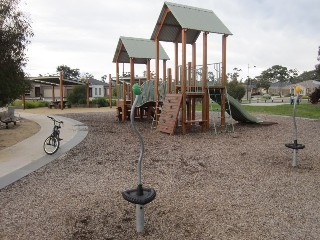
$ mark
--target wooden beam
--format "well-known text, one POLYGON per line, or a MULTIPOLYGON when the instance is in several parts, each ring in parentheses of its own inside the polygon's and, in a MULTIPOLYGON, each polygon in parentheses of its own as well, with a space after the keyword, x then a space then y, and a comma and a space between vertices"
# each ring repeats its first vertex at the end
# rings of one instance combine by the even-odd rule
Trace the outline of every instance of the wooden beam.
POLYGON ((166 82, 167 78, 166 80, 166 70, 167 72, 166 67, 166 61, 164 58, 163 63, 163 82, 166 82))
POLYGON ((177 87, 176 87, 178 84, 179 76, 178 61, 178 43, 177 41, 173 44, 175 44, 174 51, 174 56, 175 54, 174 61, 175 76, 174 89, 174 93, 177 94, 177 87))
POLYGON ((159 115, 158 107, 159 109, 159 93, 158 89, 159 85, 159 63, 160 59, 159 54, 159 49, 160 45, 159 40, 157 37, 155 42, 156 44, 156 68, 155 85, 155 103, 156 101, 155 110, 155 125, 157 128, 159 118, 158 113, 159 115))
POLYGON ((63 109, 63 73, 64 72, 60 71, 60 107, 62 111, 63 109))
POLYGON ((119 100, 119 96, 122 95, 118 92, 120 91, 119 80, 119 63, 117 60, 116 65, 116 93, 117 101, 119 100))
POLYGON ((146 70, 146 74, 147 80, 150 80, 151 79, 150 64, 150 59, 147 59, 146 70))
POLYGON ((160 22, 159 28, 158 29, 155 35, 155 40, 159 38, 159 35, 164 24, 164 22, 168 13, 170 12, 170 9, 168 8, 166 8, 165 12, 160 22))
POLYGON ((56 101, 55 100, 55 88, 54 90, 55 86, 53 84, 52 86, 52 102, 56 101))
POLYGON ((182 29, 182 64, 181 68, 182 68, 181 80, 181 84, 182 102, 182 119, 181 117, 182 125, 182 133, 185 134, 186 134, 187 127, 186 120, 186 37, 187 29, 182 29))
POLYGON ((196 81, 196 43, 193 43, 192 46, 192 71, 193 69, 192 74, 193 84, 195 87, 196 81))
POLYGON ((171 89, 172 81, 172 77, 171 68, 168 68, 167 72, 168 78, 168 85, 167 90, 168 88, 167 94, 171 94, 171 89))
POLYGON ((190 62, 188 62, 188 73, 187 77, 188 83, 187 91, 189 91, 193 88, 191 88, 192 84, 191 78, 192 74, 192 68, 191 70, 192 63, 190 62))
POLYGON ((112 107, 112 78, 110 73, 109 75, 109 105, 111 109, 112 107))
MULTIPOLYGON (((195 88, 196 86, 196 43, 195 41, 192 45, 192 71, 192 84, 195 88)), ((194 120, 195 120, 196 107, 196 103, 195 98, 192 98, 191 101, 191 110, 192 114, 191 119, 194 120)))
MULTIPOLYGON (((208 109, 208 97, 206 92, 207 82, 207 37, 208 33, 207 32, 203 32, 203 55, 202 80, 202 91, 205 93, 202 100, 202 120, 207 121, 208 121, 208 114, 209 116, 208 109)), ((207 127, 206 124, 203 124, 204 131, 207 127)))
POLYGON ((89 94, 90 90, 89 83, 89 79, 87 79, 86 86, 86 100, 87 108, 91 107, 90 106, 90 100, 89 102, 90 92, 89 94))
POLYGON ((24 93, 22 96, 23 110, 25 110, 26 109, 25 104, 26 106, 25 95, 24 93))
POLYGON ((131 88, 129 92, 129 97, 131 101, 131 107, 132 105, 134 100, 133 97, 134 99, 132 88, 135 83, 135 79, 134 64, 134 58, 130 58, 130 88, 131 88))
POLYGON ((118 53, 117 52, 116 63, 120 62, 119 61, 119 59, 121 52, 121 50, 123 46, 122 40, 120 46, 118 53))
POLYGON ((222 38, 222 85, 221 104, 221 128, 224 129, 225 127, 225 112, 226 108, 225 104, 226 100, 226 49, 227 39, 227 35, 223 35, 222 38))

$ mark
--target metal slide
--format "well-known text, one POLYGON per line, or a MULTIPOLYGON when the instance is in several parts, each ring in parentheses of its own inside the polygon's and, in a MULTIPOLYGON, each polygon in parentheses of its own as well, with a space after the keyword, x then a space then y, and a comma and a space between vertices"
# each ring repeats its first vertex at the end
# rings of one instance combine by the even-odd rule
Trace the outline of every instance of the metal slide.
MULTIPOLYGON (((229 100, 232 116, 233 119, 239 122, 250 123, 262 123, 263 121, 257 118, 246 111, 241 105, 238 101, 228 94, 227 95, 227 99, 229 100)), ((221 94, 214 94, 210 93, 210 98, 214 101, 221 105, 221 94)), ((229 115, 230 113, 230 109, 225 108, 229 115)))

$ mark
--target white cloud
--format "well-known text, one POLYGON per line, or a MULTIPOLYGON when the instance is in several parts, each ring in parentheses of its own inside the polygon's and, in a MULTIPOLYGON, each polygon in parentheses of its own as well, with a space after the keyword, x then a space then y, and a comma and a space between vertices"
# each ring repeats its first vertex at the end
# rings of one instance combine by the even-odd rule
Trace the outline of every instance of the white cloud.
MULTIPOLYGON (((159 0, 150 1, 144 0, 119 0, 115 1, 93 0, 80 1, 72 0, 31 0, 22 8, 30 13, 35 34, 28 52, 29 62, 26 70, 32 75, 54 73, 58 65, 65 64, 73 68, 78 68, 84 72, 91 72, 97 79, 106 74, 115 75, 115 66, 112 62, 119 36, 150 38, 164 2, 159 0)), ((316 62, 317 49, 320 44, 320 34, 316 24, 320 21, 318 0, 298 0, 294 1, 286 0, 250 0, 234 1, 230 0, 222 1, 216 0, 210 1, 188 0, 177 1, 178 3, 213 10, 231 31, 234 35, 228 37, 227 46, 227 71, 231 72, 234 67, 243 68, 242 77, 247 76, 248 65, 258 67, 250 69, 250 76, 258 75, 261 71, 276 64, 298 69, 300 72, 313 69, 316 62)), ((210 34, 208 45, 208 62, 221 61, 221 35, 210 34)), ((163 43, 164 47, 171 59, 166 65, 173 68, 173 44, 163 43)), ((197 45, 197 63, 201 64, 202 39, 200 36, 197 45)), ((141 74, 145 66, 136 66, 136 74, 141 74)), ((125 71, 129 71, 129 66, 125 66, 125 71)))

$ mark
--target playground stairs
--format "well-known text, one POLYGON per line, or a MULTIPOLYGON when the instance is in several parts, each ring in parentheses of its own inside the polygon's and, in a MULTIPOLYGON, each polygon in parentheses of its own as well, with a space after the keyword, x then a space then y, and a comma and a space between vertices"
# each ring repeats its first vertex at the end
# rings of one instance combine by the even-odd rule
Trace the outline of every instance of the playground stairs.
POLYGON ((182 94, 167 94, 165 100, 163 104, 161 115, 158 123, 157 130, 158 130, 162 132, 170 134, 174 134, 174 132, 178 119, 180 109, 182 101, 182 94))

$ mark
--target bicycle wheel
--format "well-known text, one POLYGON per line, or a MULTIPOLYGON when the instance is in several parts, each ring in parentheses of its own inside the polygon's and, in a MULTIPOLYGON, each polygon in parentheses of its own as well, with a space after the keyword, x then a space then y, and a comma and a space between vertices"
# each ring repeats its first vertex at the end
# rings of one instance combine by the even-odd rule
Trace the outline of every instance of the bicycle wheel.
POLYGON ((44 141, 44 143, 43 147, 45 152, 49 155, 52 155, 53 154, 58 150, 60 143, 56 137, 50 136, 44 141))

